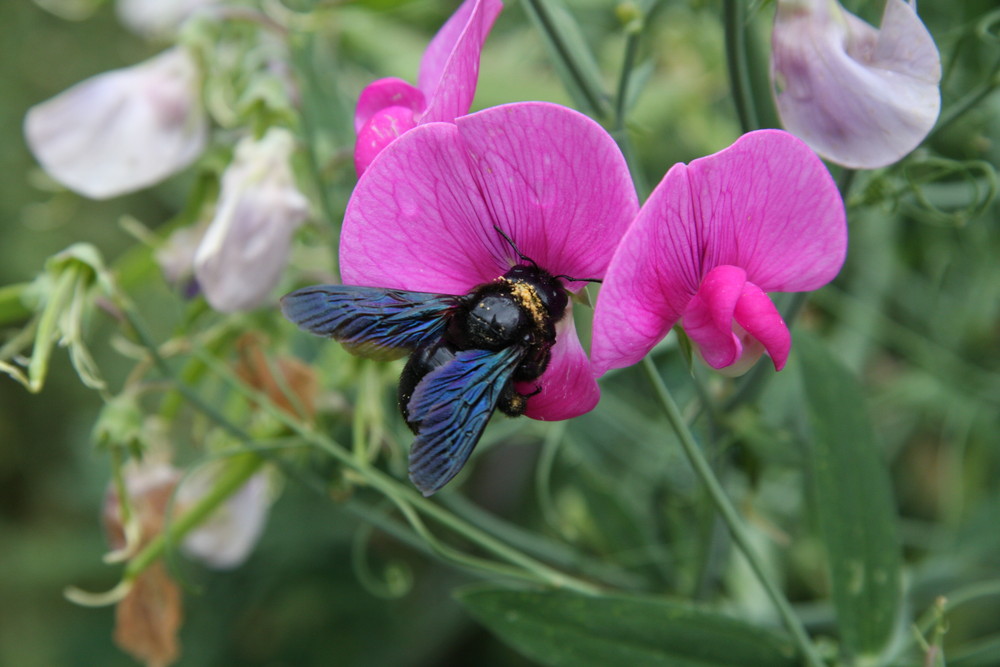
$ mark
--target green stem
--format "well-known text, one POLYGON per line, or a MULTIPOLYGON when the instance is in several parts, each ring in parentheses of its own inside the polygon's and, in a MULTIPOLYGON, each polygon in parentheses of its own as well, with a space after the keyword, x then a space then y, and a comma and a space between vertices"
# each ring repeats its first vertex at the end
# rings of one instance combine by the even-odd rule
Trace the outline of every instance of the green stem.
POLYGON ((737 546, 745 556, 751 568, 771 599, 783 621, 810 667, 822 667, 823 663, 798 618, 780 590, 768 575, 762 561, 753 548, 748 534, 741 519, 722 488, 683 418, 679 409, 648 355, 643 361, 644 368, 671 425, 676 434, 689 461, 708 491, 715 506, 728 528, 737 546))
POLYGON ((998 60, 991 69, 987 79, 974 90, 950 107, 943 113, 927 139, 929 140, 937 135, 974 107, 1000 87, 1000 60, 998 60))
MULTIPOLYGON (((317 149, 320 144, 318 133, 311 116, 314 106, 305 99, 300 106, 299 116, 307 163, 319 200, 322 213, 326 218, 332 235, 330 242, 333 249, 332 258, 334 274, 338 272, 339 255, 337 251, 339 244, 340 217, 334 208, 326 182, 317 149)), ((313 40, 312 35, 301 35, 292 41, 295 61, 304 74, 308 83, 313 84, 318 78, 314 65, 313 40)), ((312 89, 311 85, 306 89, 312 89)))
POLYGON ((615 111, 614 126, 611 133, 622 152, 629 167, 638 196, 640 201, 644 201, 649 192, 648 181, 640 164, 626 126, 627 102, 629 83, 634 66, 642 30, 642 27, 630 27, 626 41, 625 52, 615 102, 615 111))
POLYGON ((56 283, 50 293, 38 322, 32 354, 28 367, 28 390, 33 393, 38 393, 43 387, 57 331, 57 321, 72 296, 79 276, 77 268, 68 268, 60 273, 56 283))
POLYGON ((264 459, 254 453, 243 453, 233 458, 210 491, 197 502, 189 511, 170 523, 168 528, 152 539, 148 545, 133 558, 129 562, 125 569, 124 581, 132 581, 163 554, 168 544, 177 544, 193 529, 199 525, 226 500, 244 485, 262 466, 264 459))
POLYGON ((550 41, 559 59, 590 108, 590 112, 593 116, 606 119, 610 117, 611 111, 606 94, 603 90, 594 89, 589 79, 584 74, 570 53, 570 49, 561 33, 557 28, 543 0, 526 0, 524 6, 536 19, 539 25, 550 41))
POLYGON ((753 91, 748 67, 747 42, 745 31, 746 16, 745 11, 745 0, 724 0, 724 21, 727 65, 730 84, 742 131, 746 133, 759 128, 759 122, 753 97, 753 91))
POLYGON ((164 377, 171 381, 178 392, 188 401, 212 420, 238 439, 247 443, 251 438, 241 429, 230 421, 186 384, 177 379, 173 371, 159 352, 158 348, 131 304, 126 299, 121 298, 119 305, 122 312, 141 343, 149 353, 155 365, 164 377))
MULTIPOLYGON (((267 411, 271 416, 296 433, 308 443, 327 454, 360 476, 369 485, 393 501, 407 517, 414 529, 421 533, 422 524, 414 521, 407 511, 410 507, 496 556, 528 573, 537 581, 559 588, 565 588, 588 594, 596 594, 599 589, 594 585, 554 569, 505 544, 485 531, 461 519, 435 503, 423 497, 412 488, 363 461, 328 437, 311 430, 274 405, 268 396, 244 384, 228 369, 213 359, 204 359, 205 363, 226 380, 238 391, 267 411)), ((438 551, 454 559, 456 551, 451 550, 446 554, 439 549, 438 551)), ((505 576, 518 576, 514 572, 504 571, 505 576)), ((461 564, 466 565, 469 558, 463 555, 461 564)))
POLYGON ((641 33, 641 27, 634 27, 630 26, 626 37, 625 50, 622 67, 619 79, 615 102, 615 129, 621 131, 625 130, 626 110, 631 74, 634 67, 641 33))

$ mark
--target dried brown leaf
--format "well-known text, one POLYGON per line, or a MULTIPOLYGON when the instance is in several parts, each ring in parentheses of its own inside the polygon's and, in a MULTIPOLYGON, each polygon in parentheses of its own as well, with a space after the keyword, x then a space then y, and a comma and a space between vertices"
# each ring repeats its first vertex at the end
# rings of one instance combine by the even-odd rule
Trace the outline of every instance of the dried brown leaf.
POLYGON ((266 394, 274 404, 293 417, 301 417, 300 409, 311 419, 315 413, 315 404, 319 386, 315 371, 308 365, 292 357, 282 357, 270 364, 264 352, 264 342, 259 335, 246 334, 238 340, 239 359, 235 369, 240 378, 249 385, 266 394), (276 370, 281 379, 276 378, 271 369, 276 370), (294 396, 288 396, 287 390, 294 396))
POLYGON ((179 587, 169 576, 163 563, 157 561, 137 577, 131 590, 117 606, 114 640, 119 647, 149 667, 166 667, 178 659, 180 652, 178 633, 182 620, 182 602, 179 587))

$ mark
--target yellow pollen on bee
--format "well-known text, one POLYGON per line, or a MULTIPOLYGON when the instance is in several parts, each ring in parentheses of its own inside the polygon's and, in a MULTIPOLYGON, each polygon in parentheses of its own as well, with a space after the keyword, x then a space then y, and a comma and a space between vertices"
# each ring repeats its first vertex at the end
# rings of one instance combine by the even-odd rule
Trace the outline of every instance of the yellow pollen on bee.
POLYGON ((532 286, 525 282, 521 281, 514 281, 506 280, 512 286, 512 293, 519 303, 531 316, 533 320, 538 327, 544 327, 547 315, 546 310, 537 292, 532 286))

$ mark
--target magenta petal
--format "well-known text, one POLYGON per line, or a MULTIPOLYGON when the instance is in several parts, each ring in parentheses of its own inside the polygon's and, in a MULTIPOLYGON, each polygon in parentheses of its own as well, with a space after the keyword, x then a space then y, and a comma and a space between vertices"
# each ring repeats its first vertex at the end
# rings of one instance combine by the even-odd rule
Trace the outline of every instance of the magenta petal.
POLYGON ((404 133, 416 126, 413 111, 407 107, 393 106, 378 111, 365 125, 359 132, 354 155, 356 170, 359 175, 363 173, 382 150, 404 133))
POLYGON ((455 125, 446 123, 431 123, 418 126, 390 144, 361 176, 346 209, 340 243, 340 268, 344 283, 450 294, 466 294, 474 287, 504 274, 511 264, 503 262, 497 249, 504 243, 492 227, 491 217, 472 175, 466 148, 455 125))
POLYGON ((689 301, 697 291, 702 277, 698 231, 691 206, 686 165, 678 164, 670 170, 648 199, 616 250, 599 293, 594 314, 591 360, 598 377, 610 369, 632 365, 642 359, 670 330, 682 315, 689 301))
POLYGON ((599 388, 591 372, 590 363, 578 338, 570 306, 565 316, 557 325, 557 340, 551 351, 551 359, 546 370, 538 380, 518 383, 517 390, 526 396, 541 387, 539 394, 528 399, 525 415, 535 419, 552 421, 568 419, 586 413, 595 407, 600 397, 599 388))
POLYGON ((688 307, 708 273, 720 266, 738 267, 746 272, 746 279, 766 291, 799 291, 817 289, 835 277, 846 256, 847 230, 843 201, 824 165, 804 143, 784 131, 764 130, 745 134, 729 148, 686 165, 675 165, 651 194, 617 250, 600 293, 595 313, 592 358, 596 373, 638 362, 684 314, 684 326, 701 345, 708 361, 715 367, 738 354, 729 334, 722 336, 722 325, 711 318, 711 303, 688 307), (703 328, 715 322, 718 336, 703 328))
MULTIPOLYGON (((696 228, 688 233, 689 262, 700 262, 703 272, 720 265, 738 266, 746 270, 748 280, 766 291, 809 291, 823 286, 837 275, 846 256, 847 228, 843 203, 835 184, 824 165, 804 143, 787 132, 776 130, 761 130, 744 135, 728 148, 716 154, 695 160, 687 168, 691 191, 692 221, 696 228)), ((683 192, 672 190, 663 194, 669 198, 683 197, 683 192)), ((655 205, 653 194, 646 206, 655 205)), ((665 224, 679 224, 667 217, 665 224)), ((684 203, 678 202, 675 208, 684 209, 684 203)))
POLYGON ((439 31, 426 50, 421 62, 419 78, 419 87, 428 100, 426 109, 419 122, 450 121, 469 112, 475 94, 482 48, 494 21, 502 8, 501 0, 466 0, 439 31))
POLYGON ((762 344, 772 359, 776 370, 780 371, 785 365, 791 346, 791 336, 785 323, 771 299, 758 286, 747 282, 735 307, 734 316, 735 320, 745 331, 762 344))
POLYGON ((698 291, 685 310, 682 321, 685 332, 698 347, 702 356, 709 365, 717 369, 726 367, 735 362, 742 354, 742 344, 733 331, 733 315, 746 283, 746 274, 742 269, 732 266, 720 266, 712 270, 705 278, 698 291))
POLYGON ((425 97, 422 92, 410 84, 398 78, 385 78, 373 82, 364 88, 357 103, 355 115, 355 131, 359 133, 375 114, 389 107, 405 107, 411 110, 413 116, 423 111, 426 105, 425 97))
MULTIPOLYGON (((602 278, 618 243, 639 208, 636 194, 623 156, 609 134, 596 122, 577 112, 555 104, 528 101, 495 107, 455 120, 474 163, 474 176, 493 220, 515 240, 521 252, 552 273, 584 279, 602 278)), ((497 251, 513 259, 514 255, 497 234, 493 237, 497 251)))

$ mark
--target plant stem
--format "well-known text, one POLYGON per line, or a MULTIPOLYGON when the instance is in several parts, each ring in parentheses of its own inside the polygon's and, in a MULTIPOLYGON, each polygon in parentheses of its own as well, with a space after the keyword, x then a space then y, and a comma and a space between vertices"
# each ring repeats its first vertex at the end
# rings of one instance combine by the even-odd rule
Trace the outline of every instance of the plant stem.
POLYGON ((807 663, 813 667, 822 667, 823 663, 799 620, 781 591, 768 575, 761 560, 753 548, 748 535, 741 519, 726 495, 686 424, 677 405, 648 355, 643 361, 644 368, 671 425, 678 437, 684 451, 696 473, 708 491, 715 506, 728 528, 737 546, 745 556, 751 568, 773 602, 786 627, 794 639, 807 663))
MULTIPOLYGON (((267 395, 244 384, 229 370, 213 359, 202 360, 235 388, 308 443, 326 453, 359 476, 370 486, 394 502, 407 517, 413 527, 427 539, 432 538, 407 510, 411 508, 470 541, 499 558, 529 574, 534 581, 587 594, 596 594, 599 590, 597 586, 559 571, 509 546, 485 531, 463 520, 439 505, 423 497, 412 488, 361 460, 330 438, 310 429, 275 406, 267 395)), ((458 560, 465 567, 473 560, 479 564, 479 569, 483 569, 484 563, 481 559, 473 559, 450 548, 446 550, 437 544, 431 544, 442 554, 458 560)), ((525 579, 524 575, 504 570, 501 574, 525 579)), ((494 564, 491 569, 501 571, 494 564)))
POLYGON ((745 29, 745 0, 724 0, 724 19, 727 65, 731 89, 743 133, 760 128, 753 96, 753 91, 748 67, 747 44, 745 29))
POLYGON ((987 79, 977 87, 942 113, 937 123, 925 141, 929 140, 937 135, 995 91, 1000 87, 1000 58, 991 69, 987 79))
POLYGON ((615 130, 625 130, 626 110, 631 74, 634 67, 642 28, 628 27, 623 62, 618 84, 615 102, 615 130))
POLYGON ((590 108, 590 114, 597 118, 609 119, 611 115, 611 110, 605 91, 593 88, 590 81, 573 58, 566 40, 557 27, 545 4, 544 0, 527 0, 524 4, 525 9, 536 19, 538 24, 550 41, 557 57, 569 75, 590 108))

